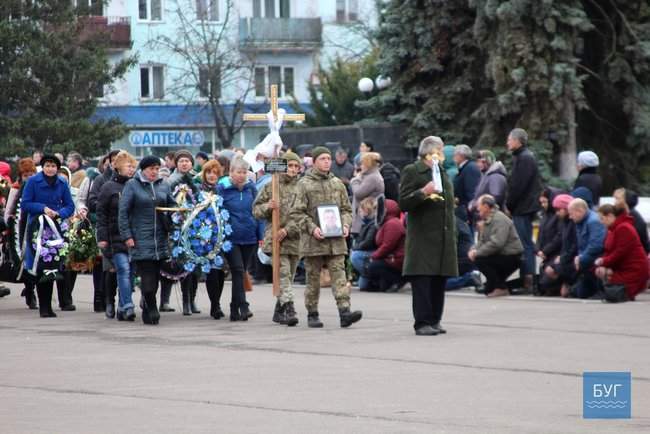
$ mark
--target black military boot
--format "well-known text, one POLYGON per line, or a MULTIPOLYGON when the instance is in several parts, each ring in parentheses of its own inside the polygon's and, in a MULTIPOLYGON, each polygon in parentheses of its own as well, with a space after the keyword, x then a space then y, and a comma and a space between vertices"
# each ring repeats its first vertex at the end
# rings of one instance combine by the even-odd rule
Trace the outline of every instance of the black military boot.
POLYGON ((308 315, 308 327, 313 328, 322 328, 324 324, 320 321, 318 312, 309 312, 308 315))
POLYGON ((273 316, 272 321, 276 323, 281 324, 283 323, 284 315, 284 311, 283 307, 278 299, 276 303, 273 316))
POLYGON ((160 312, 175 312, 175 309, 170 306, 170 301, 172 286, 172 282, 167 279, 161 279, 160 286, 161 290, 160 305, 160 312))
POLYGON ((343 308, 339 309, 340 317, 340 327, 344 328, 348 327, 354 323, 358 322, 362 317, 362 311, 357 311, 351 312, 349 308, 343 308))
POLYGON ((284 314, 284 320, 283 324, 285 324, 290 327, 296 326, 299 321, 296 314, 293 302, 288 302, 283 306, 284 314))

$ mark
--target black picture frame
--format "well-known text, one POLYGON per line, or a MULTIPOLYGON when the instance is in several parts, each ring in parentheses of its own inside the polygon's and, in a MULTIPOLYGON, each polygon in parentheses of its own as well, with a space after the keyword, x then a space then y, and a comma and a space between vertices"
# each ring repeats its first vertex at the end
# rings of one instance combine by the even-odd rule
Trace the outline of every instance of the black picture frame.
POLYGON ((332 238, 343 237, 343 226, 340 214, 340 211, 338 206, 334 204, 325 204, 317 207, 319 226, 322 235, 326 238, 332 238))

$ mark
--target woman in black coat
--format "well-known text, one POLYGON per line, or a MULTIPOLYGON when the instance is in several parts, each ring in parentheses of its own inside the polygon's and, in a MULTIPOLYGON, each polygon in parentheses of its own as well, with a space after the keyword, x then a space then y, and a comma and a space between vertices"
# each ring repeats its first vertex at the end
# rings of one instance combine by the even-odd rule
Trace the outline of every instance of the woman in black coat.
POLYGON ((97 239, 105 260, 104 274, 105 278, 104 287, 106 298, 106 318, 114 318, 116 314, 115 303, 116 291, 119 287, 119 301, 117 311, 117 319, 121 321, 134 321, 135 317, 134 305, 132 299, 132 272, 129 260, 128 249, 119 231, 119 201, 126 182, 131 179, 136 170, 137 162, 127 151, 121 151, 115 158, 113 165, 115 171, 112 179, 104 184, 100 192, 96 207, 97 217, 97 239))
POLYGON ((160 159, 153 156, 147 156, 140 161, 140 169, 133 178, 126 183, 119 201, 119 224, 120 236, 129 250, 136 273, 140 276, 142 295, 144 299, 142 317, 144 324, 158 325, 160 315, 156 305, 156 293, 160 278, 160 270, 164 261, 170 257, 169 236, 167 225, 164 220, 164 215, 155 208, 160 207, 176 207, 176 202, 173 197, 169 185, 159 177, 160 159))
POLYGON ((599 158, 593 151, 583 151, 578 154, 577 166, 579 173, 574 185, 573 190, 577 189, 579 187, 585 187, 591 191, 594 206, 598 207, 602 190, 602 181, 601 177, 597 172, 599 165, 599 158))
POLYGON ((542 193, 539 199, 540 204, 542 208, 540 215, 539 231, 536 244, 536 254, 542 261, 539 271, 539 279, 535 294, 538 295, 545 295, 547 283, 543 278, 546 267, 554 263, 562 248, 562 222, 556 214, 556 210, 553 206, 553 200, 557 195, 564 193, 559 190, 548 186, 542 193))

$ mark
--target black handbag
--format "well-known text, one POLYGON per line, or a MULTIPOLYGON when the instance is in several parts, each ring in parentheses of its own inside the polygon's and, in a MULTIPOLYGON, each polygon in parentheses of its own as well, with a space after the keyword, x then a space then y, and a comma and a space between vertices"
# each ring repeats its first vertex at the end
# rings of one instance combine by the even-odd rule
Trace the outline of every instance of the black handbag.
POLYGON ((603 302, 614 303, 618 303, 628 301, 626 290, 624 285, 620 284, 604 284, 603 289, 604 293, 603 302))

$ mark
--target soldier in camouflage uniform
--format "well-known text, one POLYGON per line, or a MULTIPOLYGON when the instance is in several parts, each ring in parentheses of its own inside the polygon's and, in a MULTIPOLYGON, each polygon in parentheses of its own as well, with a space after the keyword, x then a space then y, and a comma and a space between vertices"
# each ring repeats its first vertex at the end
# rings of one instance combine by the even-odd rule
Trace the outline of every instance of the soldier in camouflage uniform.
POLYGON ((258 194, 253 206, 253 215, 259 220, 266 220, 266 224, 263 251, 267 254, 272 255, 272 211, 277 208, 280 215, 280 229, 278 235, 281 243, 280 262, 280 293, 278 297, 273 317, 274 322, 291 326, 298 325, 298 320, 294 306, 294 293, 292 285, 299 259, 300 239, 300 229, 295 220, 290 219, 290 212, 296 203, 297 193, 298 176, 302 163, 300 157, 292 152, 287 152, 282 157, 287 160, 288 169, 286 174, 280 175, 279 202, 273 202, 272 197, 272 183, 267 183, 258 194))
POLYGON ((352 221, 352 210, 344 184, 330 172, 331 162, 331 152, 326 147, 317 147, 312 152, 314 166, 298 183, 298 191, 297 200, 290 217, 299 224, 302 232, 301 243, 301 253, 305 259, 306 277, 305 303, 308 313, 308 326, 318 328, 324 325, 319 319, 318 306, 320 291, 320 274, 322 269, 326 264, 331 277, 332 291, 339 310, 341 327, 348 327, 362 318, 362 311, 350 312, 350 289, 347 285, 345 266, 345 256, 348 252, 346 241, 352 221), (323 205, 335 205, 339 208, 344 235, 340 237, 325 238, 320 230, 317 208, 323 205))

